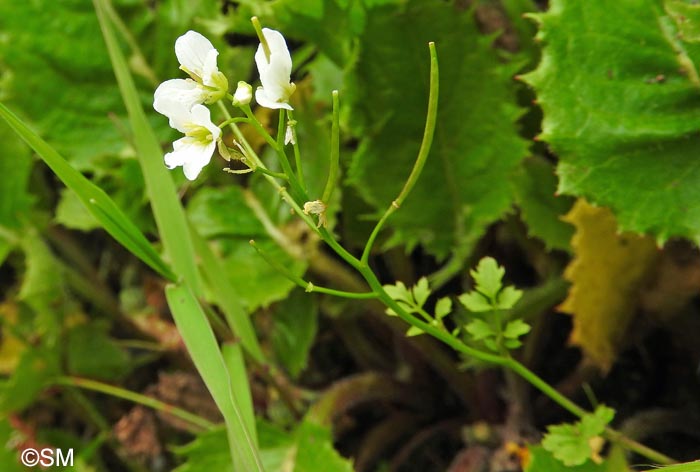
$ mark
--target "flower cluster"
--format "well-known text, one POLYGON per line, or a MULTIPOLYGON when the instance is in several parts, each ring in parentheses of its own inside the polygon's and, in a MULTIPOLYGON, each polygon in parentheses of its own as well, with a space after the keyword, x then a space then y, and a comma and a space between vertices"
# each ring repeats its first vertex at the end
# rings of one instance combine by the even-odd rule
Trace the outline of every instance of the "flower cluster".
MULTIPOLYGON (((218 52, 207 38, 194 31, 189 31, 176 40, 175 53, 181 68, 191 78, 168 80, 159 85, 154 94, 154 109, 168 118, 170 126, 186 135, 173 143, 173 152, 167 153, 164 158, 166 166, 171 169, 181 166, 187 179, 194 180, 209 162, 219 143, 221 149, 221 128, 212 122, 210 111, 205 105, 217 102, 227 97, 231 99, 233 105, 239 107, 248 106, 253 96, 252 86, 241 80, 233 96, 228 93, 228 79, 217 67, 218 52)), ((255 55, 261 83, 254 95, 260 106, 275 109, 292 109, 288 102, 296 87, 290 80, 292 65, 291 57, 284 38, 278 31, 263 28, 261 42, 255 55)))

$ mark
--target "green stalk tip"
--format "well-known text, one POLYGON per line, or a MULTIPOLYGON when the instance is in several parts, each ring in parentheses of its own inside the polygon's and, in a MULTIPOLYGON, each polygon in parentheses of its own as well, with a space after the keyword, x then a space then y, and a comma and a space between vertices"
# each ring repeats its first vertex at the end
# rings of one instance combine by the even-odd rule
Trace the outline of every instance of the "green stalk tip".
POLYGON ((270 61, 271 52, 267 41, 263 33, 261 24, 256 15, 251 18, 251 22, 261 43, 268 64, 270 61))

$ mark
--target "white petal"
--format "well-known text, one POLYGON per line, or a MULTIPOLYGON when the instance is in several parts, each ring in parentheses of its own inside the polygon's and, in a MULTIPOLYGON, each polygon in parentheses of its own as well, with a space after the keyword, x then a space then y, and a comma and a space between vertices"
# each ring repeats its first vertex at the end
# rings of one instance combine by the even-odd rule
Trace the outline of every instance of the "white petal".
POLYGON ((213 74, 218 72, 217 61, 218 51, 215 49, 211 49, 207 54, 205 58, 203 66, 201 75, 204 85, 215 87, 217 86, 213 79, 213 74))
POLYGON ((221 133, 221 129, 212 122, 210 116, 210 110, 206 107, 202 105, 196 105, 192 107, 191 112, 190 123, 207 128, 212 134, 213 141, 215 141, 220 137, 221 133))
POLYGON ((160 113, 168 116, 166 112, 168 105, 163 102, 181 102, 187 110, 197 103, 203 103, 207 96, 207 92, 193 80, 189 79, 173 79, 164 82, 158 86, 154 94, 154 109, 160 113))
MULTIPOLYGON (((191 123, 191 107, 184 102, 174 100, 167 98, 161 97, 154 102, 154 106, 158 112, 168 117, 170 126, 183 133, 187 132, 188 125, 191 123)), ((194 105, 198 107, 203 105, 194 105)))
POLYGON ((278 31, 266 28, 263 28, 263 34, 268 44, 271 53, 270 62, 277 64, 284 71, 286 71, 287 83, 291 74, 292 66, 292 59, 285 40, 282 34, 278 31))
POLYGON ((214 56, 214 64, 216 60, 216 54, 218 54, 210 41, 198 32, 190 30, 176 40, 175 47, 176 56, 180 64, 193 73, 201 77, 204 77, 205 66, 211 61, 210 54, 212 50, 216 52, 214 56))
MULTIPOLYGON (((266 102, 287 102, 291 93, 293 90, 290 85, 290 78, 292 67, 291 56, 283 36, 277 31, 266 28, 263 28, 263 34, 268 44, 270 51, 269 61, 266 56, 262 44, 259 45, 255 55, 255 59, 265 96, 262 101, 258 100, 259 105, 270 107, 262 102, 266 102)), ((286 107, 277 105, 270 108, 288 108, 286 107)), ((256 101, 258 96, 256 92, 256 101)))
POLYGON ((215 140, 203 145, 201 142, 189 137, 185 137, 178 140, 173 143, 174 151, 165 155, 164 160, 166 166, 171 169, 182 165, 185 176, 190 180, 195 180, 205 165, 207 165, 210 161, 216 145, 215 140))
POLYGON ((272 109, 278 109, 285 108, 283 109, 293 110, 293 107, 287 103, 283 102, 278 102, 275 98, 271 98, 266 94, 266 90, 259 86, 255 94, 255 98, 257 103, 261 106, 272 109))

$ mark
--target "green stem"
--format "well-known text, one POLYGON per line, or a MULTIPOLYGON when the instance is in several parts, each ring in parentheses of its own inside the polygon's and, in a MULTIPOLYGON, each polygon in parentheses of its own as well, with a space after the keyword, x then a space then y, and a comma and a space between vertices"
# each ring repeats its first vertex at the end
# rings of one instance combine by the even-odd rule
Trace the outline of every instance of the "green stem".
POLYGON ((93 380, 69 376, 66 376, 57 378, 56 384, 73 387, 78 387, 102 393, 134 402, 177 417, 187 422, 204 430, 209 430, 215 427, 214 424, 196 415, 182 409, 153 398, 118 387, 93 380))
MULTIPOLYGON (((302 209, 292 196, 275 180, 274 175, 263 171, 264 176, 273 187, 279 192, 282 197, 307 224, 315 232, 323 237, 323 235, 311 218, 308 215, 304 214, 302 209)), ((236 123, 232 122, 228 124, 232 130, 234 135, 258 169, 268 170, 252 147, 245 138, 236 123)), ((283 149, 279 150, 275 141, 268 143, 277 151, 281 161, 287 163, 287 168, 285 172, 293 189, 296 187, 301 194, 304 201, 308 200, 307 194, 300 189, 294 175, 289 167, 289 163, 283 149)), ((249 116, 251 124, 267 139, 273 140, 253 115, 249 107, 243 107, 245 113, 249 116)), ((227 120, 231 119, 230 113, 223 103, 219 101, 219 106, 224 116, 227 120)), ((327 243, 331 244, 325 236, 324 239, 327 243)), ((341 246, 339 249, 347 253, 341 246)))
POLYGON ((277 151, 277 143, 271 135, 265 129, 255 116, 251 109, 249 105, 244 105, 246 106, 241 107, 248 119, 248 123, 252 125, 256 130, 275 151, 277 151))
POLYGON ((218 125, 219 128, 222 129, 232 123, 249 123, 249 119, 245 117, 235 117, 233 118, 229 118, 225 120, 225 121, 218 125))
MULTIPOLYGON (((268 170, 255 151, 245 138, 245 137, 238 127, 235 121, 233 121, 230 113, 223 102, 219 100, 218 104, 220 109, 226 120, 235 137, 244 149, 247 155, 246 157, 250 158, 254 163, 256 168, 268 170)), ((255 118, 251 122, 255 127, 255 124, 259 124, 255 118)), ((276 184, 276 182, 272 177, 268 177, 268 179, 276 184)))
POLYGON ((310 201, 305 191, 302 187, 291 167, 289 160, 284 149, 284 139, 286 123, 285 109, 280 109, 276 146, 275 147, 283 172, 287 174, 293 195, 302 202, 310 201))
POLYGON ((337 90, 332 91, 332 125, 331 132, 330 155, 329 171, 328 178, 321 200, 328 205, 336 185, 337 176, 339 167, 339 149, 340 145, 339 132, 339 94, 337 90))
POLYGON ((326 228, 322 227, 317 231, 323 240, 344 260, 353 267, 358 270, 363 265, 360 260, 355 257, 339 244, 337 240, 330 234, 326 228))
POLYGON ((379 221, 373 230, 365 246, 361 259, 364 264, 367 263, 373 245, 379 233, 387 220, 401 205, 407 197, 419 178, 428 156, 432 145, 437 116, 439 89, 439 70, 436 49, 434 43, 430 41, 429 46, 431 60, 430 65, 430 88, 427 114, 423 138, 417 157, 412 170, 399 195, 391 204, 379 221))
MULTIPOLYGON (((293 111, 287 111, 288 117, 287 126, 290 126, 293 138, 292 141, 296 169, 299 182, 302 189, 305 193, 307 190, 303 170, 301 157, 300 150, 297 138, 296 126, 296 122, 293 117, 293 111), (289 122, 295 123, 291 127, 289 122)), ((286 129, 285 131, 285 138, 286 136, 286 129)))
POLYGON ((266 175, 284 180, 288 180, 289 179, 287 175, 283 173, 271 171, 266 168, 262 167, 259 167, 254 170, 257 170, 266 175))
MULTIPOLYGON (((676 464, 679 462, 672 458, 638 442, 626 436, 622 433, 609 427, 607 427, 603 434, 607 439, 620 445, 625 448, 659 464, 666 465, 676 464)), ((691 469, 695 471, 700 469, 691 469)), ((687 472, 691 472, 690 468, 687 472)))
POLYGON ((255 16, 251 17, 251 22, 260 40, 267 61, 269 64, 270 60, 271 52, 269 46, 265 37, 262 31, 262 28, 259 19, 255 16))
POLYGON ((371 299, 376 298, 376 292, 350 292, 338 290, 315 286, 313 283, 307 281, 293 273, 284 266, 271 257, 260 247, 256 244, 254 240, 250 240, 250 244, 267 263, 284 276, 308 292, 314 292, 327 294, 345 298, 358 299, 371 299))
POLYGON ((515 372, 563 408, 579 418, 587 414, 586 410, 580 407, 560 393, 537 375, 515 359, 507 357, 501 365, 515 372))

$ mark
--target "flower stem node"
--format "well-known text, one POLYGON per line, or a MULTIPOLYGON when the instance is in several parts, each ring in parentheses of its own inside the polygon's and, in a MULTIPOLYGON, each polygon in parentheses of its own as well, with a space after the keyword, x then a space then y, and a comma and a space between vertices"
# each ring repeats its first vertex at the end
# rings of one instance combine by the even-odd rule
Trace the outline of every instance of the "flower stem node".
POLYGON ((248 105, 251 101, 253 93, 253 89, 252 86, 244 81, 239 81, 235 92, 233 98, 232 105, 238 107, 248 105))
POLYGON ((303 209, 304 214, 309 215, 309 214, 318 215, 318 223, 317 227, 327 227, 327 220, 326 215, 327 205, 323 201, 319 200, 314 201, 310 201, 305 203, 303 209))

